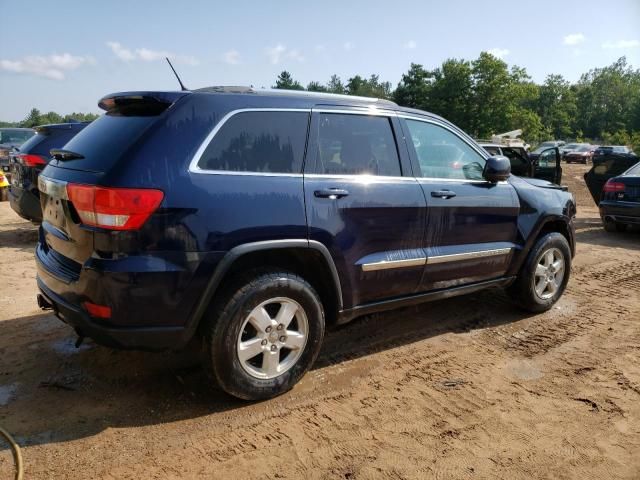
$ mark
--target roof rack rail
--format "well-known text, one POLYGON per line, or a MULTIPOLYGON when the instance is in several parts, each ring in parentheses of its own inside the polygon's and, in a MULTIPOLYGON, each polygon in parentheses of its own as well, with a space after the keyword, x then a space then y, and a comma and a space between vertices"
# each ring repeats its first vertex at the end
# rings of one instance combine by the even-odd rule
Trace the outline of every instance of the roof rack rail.
POLYGON ((394 106, 398 105, 390 100, 371 97, 367 97, 351 95, 301 90, 273 89, 257 89, 252 87, 242 86, 211 86, 193 90, 194 92, 213 93, 249 93, 261 95, 270 95, 295 96, 330 100, 357 101, 367 103, 394 106))

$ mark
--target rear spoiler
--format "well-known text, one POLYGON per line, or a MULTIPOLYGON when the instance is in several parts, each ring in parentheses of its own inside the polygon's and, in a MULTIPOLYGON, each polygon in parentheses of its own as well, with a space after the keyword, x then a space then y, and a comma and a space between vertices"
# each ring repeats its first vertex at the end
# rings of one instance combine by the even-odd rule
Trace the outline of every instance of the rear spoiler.
POLYGON ((190 92, 124 92, 111 94, 104 97, 99 101, 98 105, 101 109, 105 110, 108 115, 121 116, 155 116, 160 114, 180 98, 190 92))

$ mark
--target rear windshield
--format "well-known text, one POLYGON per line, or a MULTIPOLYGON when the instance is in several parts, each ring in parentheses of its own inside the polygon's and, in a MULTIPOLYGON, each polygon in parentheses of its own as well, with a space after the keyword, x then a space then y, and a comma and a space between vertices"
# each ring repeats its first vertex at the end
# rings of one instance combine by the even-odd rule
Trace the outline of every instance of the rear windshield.
POLYGON ((23 144, 21 145, 19 149, 21 152, 28 153, 45 139, 47 135, 42 133, 38 133, 33 136, 23 144))
POLYGON ((85 158, 71 160, 57 161, 57 165, 64 168, 102 172, 109 170, 125 152, 143 133, 149 126, 157 120, 158 116, 121 116, 105 114, 90 124, 64 146, 65 149, 81 155, 85 158))
POLYGON ((31 137, 32 137, 35 131, 29 130, 22 130, 4 129, 0 129, 0 144, 8 144, 18 146, 22 144, 31 137))
POLYGON ((640 163, 638 163, 626 172, 625 175, 630 176, 640 176, 640 163))

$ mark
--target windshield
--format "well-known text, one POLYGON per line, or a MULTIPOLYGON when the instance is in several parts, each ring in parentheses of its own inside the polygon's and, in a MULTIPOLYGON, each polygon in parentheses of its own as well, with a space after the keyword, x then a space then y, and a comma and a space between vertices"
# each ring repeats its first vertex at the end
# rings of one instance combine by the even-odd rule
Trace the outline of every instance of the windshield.
POLYGON ((573 144, 569 144, 564 147, 566 149, 575 149, 581 146, 579 145, 581 144, 571 143, 573 144))
POLYGON ((590 146, 581 146, 576 149, 577 152, 585 152, 590 151, 590 146))
POLYGON ((0 129, 0 144, 8 144, 18 146, 20 145, 33 136, 35 132, 31 130, 0 129))
POLYGON ((552 143, 543 143, 535 149, 532 153, 537 154, 541 153, 541 152, 550 148, 553 148, 555 145, 552 143))

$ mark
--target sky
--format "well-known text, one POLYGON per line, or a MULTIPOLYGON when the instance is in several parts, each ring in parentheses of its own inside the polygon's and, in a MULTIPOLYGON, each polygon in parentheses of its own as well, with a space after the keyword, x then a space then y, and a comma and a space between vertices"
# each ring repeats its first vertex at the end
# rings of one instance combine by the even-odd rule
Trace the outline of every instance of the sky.
POLYGON ((0 30, 0 120, 13 121, 24 119, 31 108, 64 114, 72 112, 100 112, 96 104, 102 96, 116 91, 177 89, 178 85, 163 58, 169 55, 188 89, 216 85, 250 85, 270 88, 281 70, 287 70, 304 85, 313 80, 324 83, 335 73, 345 81, 354 74, 367 75, 375 73, 395 87, 412 62, 434 69, 448 58, 476 59, 481 51, 489 51, 509 63, 524 67, 534 80, 541 83, 548 74, 557 73, 574 82, 589 69, 609 65, 623 54, 634 68, 640 68, 640 0, 540 0, 527 2, 496 0, 369 1, 351 0, 314 2, 249 0, 222 2, 191 0, 82 1, 0 0, 3 21, 0 30))

